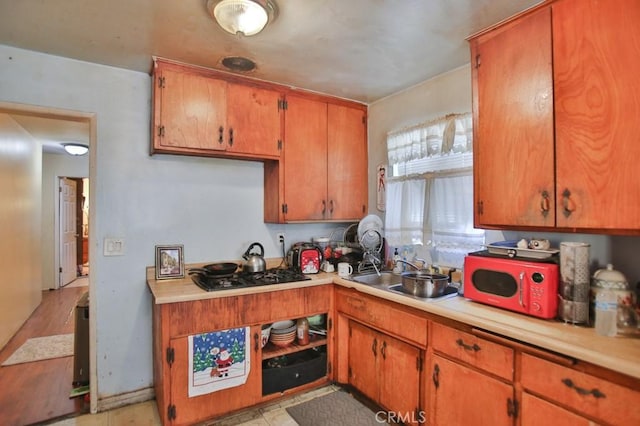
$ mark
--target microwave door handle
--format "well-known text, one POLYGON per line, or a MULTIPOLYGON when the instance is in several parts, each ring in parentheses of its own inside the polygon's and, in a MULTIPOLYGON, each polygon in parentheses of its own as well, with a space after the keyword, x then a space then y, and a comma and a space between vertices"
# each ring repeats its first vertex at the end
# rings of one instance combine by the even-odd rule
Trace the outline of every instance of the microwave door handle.
POLYGON ((519 276, 520 281, 519 282, 519 302, 520 306, 524 307, 523 298, 523 288, 525 273, 526 272, 522 271, 519 276))

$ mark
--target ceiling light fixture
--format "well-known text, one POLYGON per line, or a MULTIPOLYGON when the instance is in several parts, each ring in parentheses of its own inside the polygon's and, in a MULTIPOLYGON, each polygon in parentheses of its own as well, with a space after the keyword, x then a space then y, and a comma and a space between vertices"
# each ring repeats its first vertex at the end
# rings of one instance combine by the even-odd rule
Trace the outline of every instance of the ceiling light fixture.
POLYGON ((215 19, 222 29, 232 34, 238 34, 246 36, 251 36, 257 34, 262 31, 267 24, 275 18, 277 11, 275 3, 271 0, 208 0, 207 7, 211 16, 215 19))
POLYGON ((65 143, 67 144, 63 144, 63 146, 66 152, 71 155, 78 156, 85 155, 88 151, 89 149, 87 145, 78 143, 65 143))

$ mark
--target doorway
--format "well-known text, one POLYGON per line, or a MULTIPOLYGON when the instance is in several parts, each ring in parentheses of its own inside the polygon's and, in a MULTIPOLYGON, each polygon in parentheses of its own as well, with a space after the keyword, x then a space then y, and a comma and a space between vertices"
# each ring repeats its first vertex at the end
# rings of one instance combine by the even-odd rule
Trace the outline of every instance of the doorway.
POLYGON ((60 177, 58 187, 58 207, 59 213, 53 216, 59 230, 58 236, 59 270, 57 282, 57 288, 68 286, 88 286, 89 262, 88 237, 89 223, 89 178, 60 177))

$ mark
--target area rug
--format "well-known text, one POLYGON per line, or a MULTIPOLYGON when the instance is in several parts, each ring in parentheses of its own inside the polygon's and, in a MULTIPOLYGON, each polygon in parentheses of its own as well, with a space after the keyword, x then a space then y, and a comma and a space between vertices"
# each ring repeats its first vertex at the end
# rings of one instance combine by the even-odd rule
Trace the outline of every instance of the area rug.
POLYGON ((352 395, 345 391, 336 391, 329 394, 286 408, 289 415, 301 426, 333 426, 338 425, 375 426, 379 426, 384 423, 384 419, 380 416, 376 417, 376 413, 355 399, 352 395))
POLYGON ((29 339, 12 354, 1 366, 5 366, 62 357, 72 356, 74 352, 74 334, 62 334, 49 336, 33 338, 29 339))

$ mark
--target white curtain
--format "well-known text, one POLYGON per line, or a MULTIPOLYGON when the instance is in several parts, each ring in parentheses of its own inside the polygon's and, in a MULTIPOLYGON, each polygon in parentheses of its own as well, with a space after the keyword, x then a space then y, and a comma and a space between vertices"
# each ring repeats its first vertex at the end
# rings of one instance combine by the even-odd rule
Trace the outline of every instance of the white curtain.
POLYGON ((451 115, 396 132, 389 133, 387 139, 389 170, 386 211, 385 235, 390 246, 423 245, 430 248, 432 260, 444 265, 461 266, 466 252, 482 249, 484 242, 484 230, 473 229, 472 125, 471 113, 451 115))
POLYGON ((423 227, 426 186, 426 182, 423 178, 416 180, 409 180, 388 182, 387 187, 387 206, 385 220, 385 235, 388 244, 392 246, 415 245, 423 244, 424 238, 424 232, 423 227))

